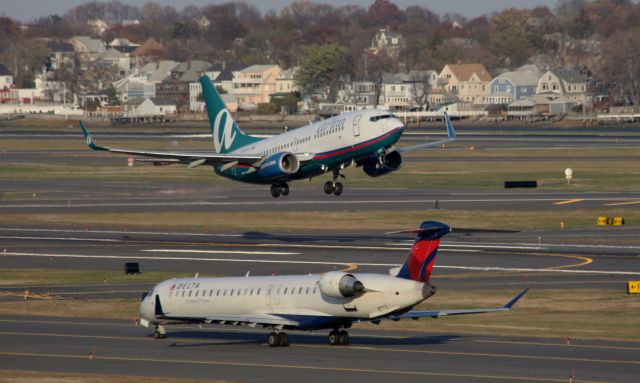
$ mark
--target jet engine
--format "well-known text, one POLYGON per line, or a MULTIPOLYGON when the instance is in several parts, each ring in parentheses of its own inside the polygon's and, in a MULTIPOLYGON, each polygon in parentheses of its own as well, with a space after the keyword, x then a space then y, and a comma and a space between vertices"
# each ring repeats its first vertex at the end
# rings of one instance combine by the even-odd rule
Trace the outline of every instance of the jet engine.
POLYGON ((319 281, 319 285, 320 291, 324 294, 332 297, 341 298, 353 297, 364 292, 364 285, 351 274, 335 271, 337 272, 328 272, 322 275, 319 281))
POLYGON ((285 152, 278 152, 266 158, 261 165, 258 171, 261 176, 269 180, 278 178, 286 175, 290 175, 295 173, 299 170, 300 164, 297 158, 294 154, 285 152))
POLYGON ((397 151, 393 151, 385 155, 384 153, 377 156, 372 156, 368 158, 365 162, 363 166, 364 172, 368 175, 372 177, 376 177, 384 175, 390 172, 395 171, 401 168, 403 162, 401 154, 397 151))

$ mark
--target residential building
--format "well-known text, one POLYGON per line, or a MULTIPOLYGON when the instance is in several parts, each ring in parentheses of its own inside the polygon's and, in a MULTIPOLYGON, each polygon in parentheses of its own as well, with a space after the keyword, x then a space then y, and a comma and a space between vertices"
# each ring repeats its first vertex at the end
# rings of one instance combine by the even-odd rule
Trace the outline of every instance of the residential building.
POLYGON ((503 73, 492 80, 489 86, 489 93, 485 98, 484 104, 498 104, 505 105, 524 98, 530 97, 535 94, 540 76, 540 71, 534 65, 527 65, 516 70, 503 73))
POLYGON ((0 63, 0 90, 4 90, 13 88, 14 83, 13 82, 13 75, 12 73, 4 64, 0 63))
POLYGON ((92 19, 87 21, 87 25, 90 27, 94 34, 101 36, 103 35, 105 31, 109 28, 109 25, 104 21, 100 19, 92 19))
POLYGON ((48 70, 58 70, 62 68, 67 68, 72 70, 75 66, 75 57, 73 45, 67 42, 51 41, 47 41, 48 57, 48 61, 46 65, 48 70))
POLYGON ((574 68, 576 67, 566 66, 551 70, 543 74, 540 78, 537 85, 536 94, 562 96, 573 100, 578 104, 585 104, 587 101, 589 78, 574 68))
POLYGON ((127 116, 149 116, 168 115, 175 114, 177 111, 176 102, 170 99, 158 98, 149 98, 141 99, 133 99, 123 104, 123 113, 127 116))
MULTIPOLYGON (((242 64, 236 62, 231 64, 214 64, 203 73, 205 75, 210 78, 214 85, 219 91, 225 103, 228 101, 227 108, 231 111, 237 110, 237 105, 238 101, 236 96, 231 94, 233 87, 233 80, 244 67, 242 64)), ((204 103, 201 96, 202 88, 199 79, 189 84, 189 109, 192 111, 204 111, 204 103)))
POLYGON ((282 70, 276 79, 276 93, 281 94, 290 93, 295 92, 301 90, 295 84, 294 79, 294 75, 299 69, 299 67, 294 67, 284 70, 282 70))
POLYGON ((107 49, 103 41, 102 40, 93 38, 89 36, 73 36, 69 41, 72 45, 77 56, 81 61, 94 60, 107 49))
POLYGON ((439 86, 449 100, 453 101, 457 100, 474 105, 479 105, 483 103, 484 99, 488 92, 489 85, 492 79, 491 75, 482 64, 447 64, 440 73, 438 81, 439 86))
POLYGON ((236 77, 232 80, 232 93, 238 97, 239 108, 250 109, 256 108, 258 104, 270 102, 270 95, 276 92, 276 79, 282 70, 278 65, 266 64, 268 65, 253 65, 238 72, 236 77))
POLYGON ((114 66, 118 68, 120 75, 125 75, 130 72, 132 68, 131 63, 132 65, 131 59, 129 55, 121 52, 114 48, 109 48, 97 57, 106 63, 114 66))
POLYGON ((372 54, 376 55, 382 52, 384 52, 392 57, 398 57, 402 48, 404 48, 405 44, 404 37, 399 33, 390 31, 388 27, 378 30, 372 40, 371 46, 369 50, 372 54))
POLYGON ((159 42, 153 38, 149 38, 136 49, 132 54, 135 61, 135 66, 140 67, 148 63, 156 61, 161 57, 163 50, 163 45, 159 42))
POLYGON ((199 60, 190 60, 192 61, 178 63, 171 71, 170 75, 160 82, 156 84, 156 97, 161 98, 175 100, 179 111, 190 110, 190 84, 198 81, 200 76, 210 68, 211 64, 207 62, 199 60))
POLYGON ((436 71, 412 71, 408 73, 394 73, 383 72, 381 77, 380 92, 378 104, 382 107, 391 110, 408 110, 416 108, 425 108, 432 104, 433 96, 429 97, 432 93, 432 89, 436 87, 438 75, 436 71))
POLYGON ((176 67, 179 63, 169 60, 163 60, 157 62, 149 63, 145 65, 132 74, 113 83, 119 98, 121 102, 126 102, 131 99, 142 98, 140 99, 156 97, 156 85, 164 80, 171 75, 172 69, 176 67))

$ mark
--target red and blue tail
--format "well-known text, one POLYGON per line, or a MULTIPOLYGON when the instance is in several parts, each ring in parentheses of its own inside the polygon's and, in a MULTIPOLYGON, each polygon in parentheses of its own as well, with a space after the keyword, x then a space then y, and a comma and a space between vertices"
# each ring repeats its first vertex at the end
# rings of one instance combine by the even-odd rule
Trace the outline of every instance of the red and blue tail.
POLYGON ((430 278, 435 261, 437 252, 441 238, 452 230, 448 225, 439 222, 431 221, 426 221, 421 224, 419 229, 408 231, 417 235, 416 239, 405 262, 398 273, 397 277, 421 282, 425 283, 429 283, 430 278))

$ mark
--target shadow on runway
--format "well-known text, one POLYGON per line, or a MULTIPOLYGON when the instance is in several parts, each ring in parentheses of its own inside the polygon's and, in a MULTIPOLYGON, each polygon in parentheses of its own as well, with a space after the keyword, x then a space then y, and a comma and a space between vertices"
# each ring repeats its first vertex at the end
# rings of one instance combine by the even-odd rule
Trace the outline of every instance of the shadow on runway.
MULTIPOLYGON (((168 331, 167 338, 171 343, 168 347, 199 347, 241 345, 251 344, 255 345, 264 344, 270 331, 265 329, 264 333, 252 332, 201 331, 168 331)), ((378 336, 355 333, 351 333, 351 346, 413 346, 445 344, 449 342, 463 340, 465 336, 444 334, 417 336, 378 336)), ((287 333, 291 344, 326 345, 328 332, 324 335, 322 332, 313 334, 292 331, 287 333)))

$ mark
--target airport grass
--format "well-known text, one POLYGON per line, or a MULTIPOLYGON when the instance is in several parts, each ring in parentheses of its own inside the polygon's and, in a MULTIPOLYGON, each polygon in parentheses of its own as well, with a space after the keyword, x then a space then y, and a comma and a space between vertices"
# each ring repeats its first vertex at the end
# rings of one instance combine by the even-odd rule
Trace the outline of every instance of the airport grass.
MULTIPOLYGON (((331 232, 382 234, 390 231, 410 228, 425 220, 440 220, 454 227, 518 230, 534 230, 559 229, 562 221, 566 229, 595 228, 598 216, 620 216, 625 218, 625 226, 640 226, 640 209, 628 209, 616 208, 537 210, 515 212, 508 210, 433 210, 432 206, 416 207, 414 211, 277 211, 277 219, 264 219, 270 212, 183 212, 179 211, 132 213, 0 213, 0 227, 15 227, 17 223, 25 227, 52 227, 76 229, 80 231, 89 229, 138 230, 166 230, 204 233, 213 232, 228 233, 261 232, 301 234, 310 233, 321 233, 330 228, 331 232)), ((441 208, 446 209, 446 204, 441 203, 441 208)), ((601 230, 615 230, 610 227, 601 230)))
POLYGON ((0 383, 187 383, 214 383, 231 382, 226 380, 181 379, 158 376, 140 376, 105 374, 79 373, 30 371, 5 369, 0 369, 0 383))
MULTIPOLYGON (((637 315, 640 309, 640 297, 626 294, 625 287, 621 285, 618 291, 595 289, 533 290, 524 296, 511 311, 476 315, 443 317, 436 319, 404 320, 399 322, 383 321, 380 325, 362 324, 355 327, 367 329, 421 331, 434 334, 448 334, 457 336, 474 335, 520 337, 554 338, 562 342, 568 337, 574 340, 592 339, 640 342, 640 334, 637 315)), ((0 315, 105 318, 131 320, 133 326, 137 314, 139 300, 106 299, 102 300, 73 300, 73 304, 62 304, 58 301, 37 300, 0 302, 0 315)), ((516 295, 519 290, 483 290, 469 291, 449 289, 442 290, 416 309, 450 309, 492 307, 500 307, 516 295)))

